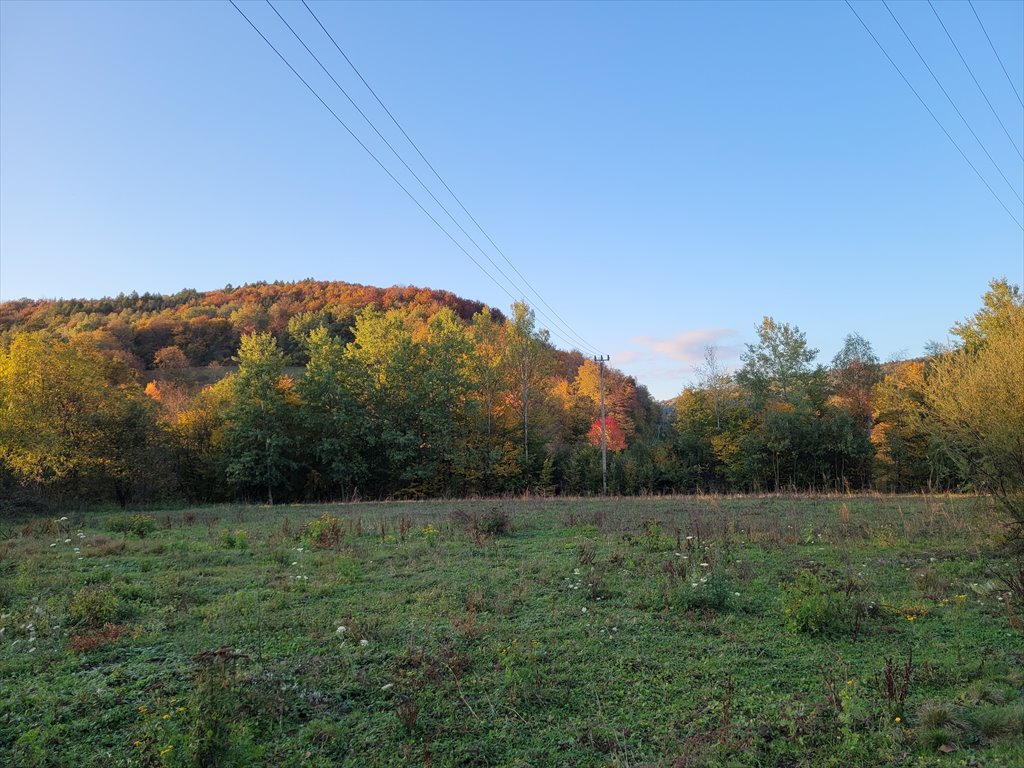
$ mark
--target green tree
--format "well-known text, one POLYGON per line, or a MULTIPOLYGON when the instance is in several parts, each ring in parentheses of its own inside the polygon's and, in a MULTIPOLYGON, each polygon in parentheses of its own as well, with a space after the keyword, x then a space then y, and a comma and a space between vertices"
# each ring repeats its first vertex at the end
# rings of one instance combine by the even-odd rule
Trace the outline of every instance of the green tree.
POLYGON ((305 374, 296 387, 300 402, 299 419, 305 441, 305 449, 309 454, 310 473, 307 479, 307 495, 318 496, 340 494, 343 498, 352 493, 368 475, 364 448, 369 442, 370 430, 366 409, 360 398, 367 384, 364 370, 346 353, 343 341, 332 335, 326 327, 320 326, 306 335, 304 345, 309 359, 305 374))
POLYGON ((1018 542, 1024 541, 1024 303, 1017 288, 1008 286, 1005 281, 995 281, 985 297, 983 308, 972 318, 953 329, 964 341, 964 347, 941 356, 932 366, 926 391, 926 400, 943 447, 963 473, 983 489, 993 494, 1005 507, 1015 525, 1018 542))
POLYGON ((173 486, 166 447, 156 423, 157 407, 142 391, 124 364, 86 343, 71 343, 44 333, 16 334, 7 352, 0 352, 0 459, 20 482, 48 492, 97 499, 115 498, 119 503, 154 498, 173 486))
POLYGON ((744 364, 736 377, 737 381, 746 388, 760 401, 776 399, 786 402, 793 402, 799 397, 801 388, 813 371, 811 364, 818 354, 818 350, 808 347, 806 336, 798 327, 776 322, 773 318, 765 316, 758 328, 758 343, 746 345, 746 352, 741 355, 744 364))
POLYGON ((529 471, 530 439, 530 403, 540 398, 540 384, 547 373, 550 365, 550 349, 548 331, 537 331, 535 313, 524 300, 512 305, 512 316, 506 323, 507 354, 520 403, 523 438, 523 461, 525 470, 529 471))
POLYGON ((227 479, 237 490, 247 493, 259 488, 265 490, 267 502, 273 504, 275 489, 282 490, 290 485, 297 463, 295 458, 297 437, 294 422, 297 399, 293 391, 292 380, 285 375, 285 355, 279 348, 275 339, 270 333, 252 333, 242 337, 237 357, 240 369, 232 381, 232 398, 226 417, 224 440, 227 479))

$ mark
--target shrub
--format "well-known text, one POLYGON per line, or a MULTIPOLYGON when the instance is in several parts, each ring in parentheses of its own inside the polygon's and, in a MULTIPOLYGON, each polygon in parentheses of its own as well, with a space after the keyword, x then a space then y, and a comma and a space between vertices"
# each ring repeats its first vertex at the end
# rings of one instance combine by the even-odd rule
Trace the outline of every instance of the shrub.
POLYGON ((328 513, 324 513, 321 517, 309 522, 303 529, 303 539, 310 547, 323 549, 336 547, 340 544, 342 537, 341 519, 328 513))
POLYGON ((727 580, 717 573, 712 573, 694 582, 683 581, 677 589, 674 602, 675 606, 684 610, 697 610, 702 609, 720 611, 728 608, 733 594, 731 587, 727 580))
POLYGON ((511 516, 507 510, 499 507, 486 512, 479 521, 479 529, 482 534, 489 536, 499 536, 508 534, 512 531, 511 516))
POLYGON ((109 587, 101 586, 87 586, 75 593, 68 606, 68 615, 72 622, 79 625, 91 627, 100 627, 112 623, 119 617, 122 607, 120 599, 109 587))
POLYGON ((221 546, 226 549, 236 549, 243 550, 248 548, 248 533, 244 530, 240 529, 233 532, 226 530, 221 534, 221 546))
POLYGON ((140 538, 144 538, 149 534, 156 530, 157 526, 156 519, 149 515, 138 514, 136 515, 119 515, 108 518, 106 522, 106 526, 109 531, 127 534, 134 534, 140 538))
POLYGON ((812 571, 802 570, 792 584, 783 588, 783 612, 791 629, 795 631, 816 634, 826 631, 836 621, 836 611, 826 584, 812 571))

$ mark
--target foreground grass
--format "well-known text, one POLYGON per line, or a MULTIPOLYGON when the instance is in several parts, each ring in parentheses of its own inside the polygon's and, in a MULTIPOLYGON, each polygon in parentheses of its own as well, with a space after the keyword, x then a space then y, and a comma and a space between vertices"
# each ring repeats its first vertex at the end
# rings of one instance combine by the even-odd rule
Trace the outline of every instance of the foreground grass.
POLYGON ((289 507, 214 507, 153 513, 152 521, 104 513, 72 514, 68 520, 14 520, 0 551, 0 763, 16 765, 727 765, 731 766, 1024 765, 1024 635, 1010 627, 1005 594, 988 570, 1006 566, 992 554, 997 527, 981 499, 911 497, 795 498, 773 497, 403 503, 289 507))

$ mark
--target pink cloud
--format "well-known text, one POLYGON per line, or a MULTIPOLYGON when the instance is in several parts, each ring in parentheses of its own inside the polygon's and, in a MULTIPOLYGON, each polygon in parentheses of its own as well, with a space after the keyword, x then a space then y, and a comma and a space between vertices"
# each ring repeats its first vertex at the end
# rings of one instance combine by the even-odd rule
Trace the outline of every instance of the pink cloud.
POLYGON ((666 339, 660 339, 648 336, 633 337, 629 342, 644 349, 655 356, 667 358, 692 365, 702 361, 705 348, 710 345, 717 348, 720 360, 725 361, 736 356, 740 348, 734 344, 723 345, 720 341, 735 336, 735 330, 726 328, 707 328, 681 331, 666 339))

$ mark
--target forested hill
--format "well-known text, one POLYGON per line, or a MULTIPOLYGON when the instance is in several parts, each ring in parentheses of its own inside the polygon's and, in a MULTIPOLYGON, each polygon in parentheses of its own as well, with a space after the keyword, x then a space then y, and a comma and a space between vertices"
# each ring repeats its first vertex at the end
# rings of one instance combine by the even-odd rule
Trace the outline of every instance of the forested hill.
MULTIPOLYGON (((485 306, 446 291, 408 286, 376 287, 338 281, 320 281, 309 279, 297 282, 258 283, 203 292, 187 289, 171 295, 133 293, 98 299, 22 299, 0 303, 0 346, 6 346, 15 332, 48 331, 62 336, 93 335, 100 346, 120 353, 137 369, 157 367, 159 351, 177 347, 184 355, 188 365, 199 366, 230 361, 238 349, 241 336, 254 332, 270 332, 284 349, 293 354, 301 352, 295 340, 307 330, 325 325, 341 337, 348 337, 356 315, 368 306, 383 311, 397 309, 427 318, 443 308, 450 308, 461 320, 468 321, 485 306)), ((502 312, 491 310, 492 319, 502 321, 502 312)))

